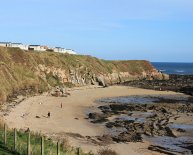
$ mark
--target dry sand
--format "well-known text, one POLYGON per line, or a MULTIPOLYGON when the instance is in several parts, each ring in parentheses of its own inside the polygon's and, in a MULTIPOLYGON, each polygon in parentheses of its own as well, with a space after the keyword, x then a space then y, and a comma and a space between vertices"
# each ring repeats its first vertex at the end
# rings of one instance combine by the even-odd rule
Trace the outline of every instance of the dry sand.
MULTIPOLYGON (((148 90, 136 88, 120 86, 112 86, 107 88, 85 87, 72 89, 70 90, 71 96, 65 97, 53 97, 46 95, 37 96, 28 98, 12 109, 8 116, 5 116, 4 119, 10 128, 25 129, 30 128, 30 130, 48 135, 54 135, 60 137, 64 135, 67 136, 72 145, 83 147, 81 148, 86 151, 91 150, 95 152, 102 146, 95 145, 86 140, 85 140, 74 135, 91 136, 98 136, 103 135, 106 131, 104 127, 100 125, 91 123, 85 118, 86 116, 85 112, 88 108, 97 106, 97 103, 93 102, 97 99, 105 97, 125 96, 130 95, 142 95, 165 94, 178 94, 173 92, 161 91, 148 90), (51 118, 47 118, 48 110, 51 114, 51 118), (63 108, 60 107, 62 102, 63 108), (41 118, 36 118, 37 115, 41 118)), ((127 155, 156 154, 160 154, 158 153, 147 150, 148 142, 143 143, 129 143, 111 144, 109 147, 117 151, 121 155, 127 155)))

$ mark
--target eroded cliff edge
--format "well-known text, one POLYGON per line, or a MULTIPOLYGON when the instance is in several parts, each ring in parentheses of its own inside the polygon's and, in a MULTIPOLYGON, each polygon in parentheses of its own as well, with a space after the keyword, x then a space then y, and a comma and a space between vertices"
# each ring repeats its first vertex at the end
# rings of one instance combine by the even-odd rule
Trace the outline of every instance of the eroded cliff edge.
POLYGON ((49 52, 36 52, 24 51, 17 48, 6 48, 0 47, 0 102, 2 103, 7 100, 7 96, 8 97, 16 92, 31 92, 29 91, 41 92, 45 91, 55 86, 60 85, 72 86, 93 85, 100 85, 104 86, 123 82, 132 80, 145 79, 156 79, 160 80, 164 79, 168 79, 168 76, 157 71, 149 62, 144 60, 118 61, 109 61, 98 59, 94 57, 89 56, 64 54, 49 52))

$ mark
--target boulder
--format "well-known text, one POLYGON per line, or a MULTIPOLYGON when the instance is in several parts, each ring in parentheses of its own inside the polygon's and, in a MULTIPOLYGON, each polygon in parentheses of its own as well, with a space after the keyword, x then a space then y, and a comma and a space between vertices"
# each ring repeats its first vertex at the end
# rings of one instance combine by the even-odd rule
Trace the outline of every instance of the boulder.
POLYGON ((96 77, 96 79, 99 84, 100 85, 104 87, 106 86, 104 79, 104 77, 103 76, 100 76, 96 77))

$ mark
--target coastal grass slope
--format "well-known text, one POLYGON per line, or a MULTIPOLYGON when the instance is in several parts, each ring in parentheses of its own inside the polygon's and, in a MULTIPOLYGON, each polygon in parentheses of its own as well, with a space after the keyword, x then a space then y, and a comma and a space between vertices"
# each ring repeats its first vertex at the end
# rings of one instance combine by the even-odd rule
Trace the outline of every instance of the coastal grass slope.
POLYGON ((155 68, 147 61, 141 60, 143 61, 132 60, 134 61, 109 61, 98 59, 94 57, 89 56, 77 55, 64 54, 52 52, 43 52, 25 51, 18 48, 10 48, 0 47, 0 102, 2 103, 6 101, 9 97, 17 92, 19 94, 23 93, 42 92, 46 91, 52 87, 59 85, 65 85, 69 86, 74 85, 99 84, 109 83, 111 84, 120 82, 124 80, 136 79, 140 77, 144 76, 144 73, 151 73, 156 72, 155 68))

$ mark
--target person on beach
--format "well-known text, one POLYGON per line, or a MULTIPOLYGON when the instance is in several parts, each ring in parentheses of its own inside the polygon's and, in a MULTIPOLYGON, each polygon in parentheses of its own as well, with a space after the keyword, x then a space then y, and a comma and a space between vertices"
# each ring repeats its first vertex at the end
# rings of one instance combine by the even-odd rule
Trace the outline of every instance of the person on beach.
POLYGON ((49 119, 51 115, 49 111, 48 113, 48 117, 49 119))
POLYGON ((61 108, 63 108, 62 102, 61 104, 61 108))
POLYGON ((26 133, 31 131, 30 130, 28 127, 26 131, 25 130, 26 133))

